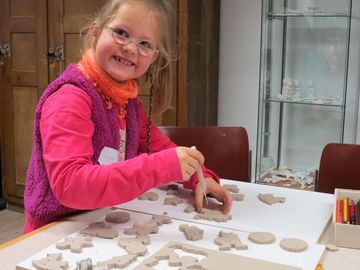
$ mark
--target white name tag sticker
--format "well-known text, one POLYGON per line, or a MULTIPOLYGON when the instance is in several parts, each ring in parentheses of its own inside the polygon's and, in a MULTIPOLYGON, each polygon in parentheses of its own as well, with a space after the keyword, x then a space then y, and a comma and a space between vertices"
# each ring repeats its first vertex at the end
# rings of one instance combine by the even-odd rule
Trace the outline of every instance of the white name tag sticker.
POLYGON ((102 165, 108 165, 113 163, 118 162, 119 151, 116 150, 112 148, 108 147, 105 146, 102 150, 98 159, 98 162, 102 165))

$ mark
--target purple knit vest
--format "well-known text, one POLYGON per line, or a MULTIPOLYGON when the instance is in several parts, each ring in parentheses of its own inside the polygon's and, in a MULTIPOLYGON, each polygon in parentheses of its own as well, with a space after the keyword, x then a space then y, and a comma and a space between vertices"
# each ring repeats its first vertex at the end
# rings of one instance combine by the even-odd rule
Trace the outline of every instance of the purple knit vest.
MULTIPOLYGON (((43 105, 47 98, 65 84, 72 84, 82 89, 88 94, 92 101, 93 107, 91 118, 94 124, 94 133, 92 137, 92 141, 94 152, 92 159, 94 164, 98 164, 98 158, 102 149, 106 146, 116 149, 119 148, 120 141, 118 115, 118 109, 115 105, 111 109, 107 109, 105 102, 94 87, 92 82, 86 78, 82 72, 73 64, 68 66, 62 75, 50 84, 41 97, 35 110, 34 123, 34 143, 31 157, 27 173, 26 184, 24 196, 24 203, 26 211, 32 216, 45 222, 50 222, 62 217, 77 210, 61 205, 52 192, 45 167, 42 154, 43 149, 40 131, 40 122, 43 105)), ((140 135, 140 121, 138 103, 137 99, 130 99, 126 108, 127 112, 126 117, 127 135, 126 142, 126 159, 130 159, 138 154, 138 150, 140 135)))

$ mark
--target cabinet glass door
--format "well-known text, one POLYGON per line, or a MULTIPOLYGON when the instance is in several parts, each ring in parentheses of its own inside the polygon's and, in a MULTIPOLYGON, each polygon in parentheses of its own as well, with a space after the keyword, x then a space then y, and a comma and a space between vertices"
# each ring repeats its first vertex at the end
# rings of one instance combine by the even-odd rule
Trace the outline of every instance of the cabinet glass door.
POLYGON ((359 8, 359 1, 315 0, 309 1, 263 0, 261 68, 258 133, 256 178, 258 182, 265 181, 293 180, 312 186, 315 172, 318 167, 322 150, 327 143, 334 142, 355 142, 358 105, 359 74, 359 31, 359 17, 354 15, 359 8))

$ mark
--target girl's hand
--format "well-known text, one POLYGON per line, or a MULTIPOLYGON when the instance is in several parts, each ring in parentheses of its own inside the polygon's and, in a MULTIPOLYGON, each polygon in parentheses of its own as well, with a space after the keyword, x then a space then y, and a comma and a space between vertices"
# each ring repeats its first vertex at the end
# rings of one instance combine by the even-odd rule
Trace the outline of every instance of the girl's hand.
MULTIPOLYGON (((205 178, 207 190, 206 193, 211 195, 219 201, 223 203, 222 204, 219 208, 224 214, 228 214, 230 212, 232 205, 232 198, 229 191, 226 189, 220 186, 214 179, 210 178, 205 178)), ((196 211, 200 212, 202 210, 204 201, 204 195, 201 188, 200 183, 198 183, 195 190, 195 203, 196 211)))
POLYGON ((180 164, 180 165, 182 176, 183 181, 188 181, 191 177, 196 171, 204 162, 204 156, 197 150, 192 148, 184 147, 175 147, 180 164))

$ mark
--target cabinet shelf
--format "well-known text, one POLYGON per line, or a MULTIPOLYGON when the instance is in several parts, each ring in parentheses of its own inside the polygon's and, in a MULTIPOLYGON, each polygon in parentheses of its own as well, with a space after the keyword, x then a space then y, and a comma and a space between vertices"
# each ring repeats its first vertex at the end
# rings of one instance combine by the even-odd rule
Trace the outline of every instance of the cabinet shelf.
POLYGON ((274 98, 266 98, 268 99, 264 99, 264 102, 276 103, 291 104, 310 105, 315 106, 313 105, 319 106, 332 107, 336 107, 343 108, 343 104, 337 103, 338 104, 331 103, 327 103, 323 102, 323 103, 315 101, 295 101, 285 100, 281 100, 274 98))
POLYGON ((268 13, 267 18, 271 19, 275 19, 294 18, 308 18, 306 17, 315 18, 337 18, 335 17, 344 18, 350 18, 350 15, 345 13, 332 13, 314 12, 310 12, 306 11, 302 12, 298 11, 300 12, 296 12, 276 13, 268 13))

